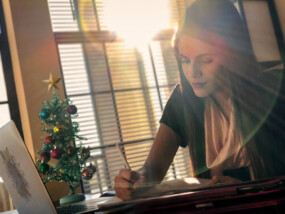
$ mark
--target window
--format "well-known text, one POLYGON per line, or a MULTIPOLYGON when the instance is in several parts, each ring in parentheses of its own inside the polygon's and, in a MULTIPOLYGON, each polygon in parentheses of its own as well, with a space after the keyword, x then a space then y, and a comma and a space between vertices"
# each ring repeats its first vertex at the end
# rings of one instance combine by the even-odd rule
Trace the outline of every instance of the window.
POLYGON ((254 52, 258 60, 265 70, 284 69, 284 39, 281 28, 280 22, 282 22, 281 15, 279 19, 276 8, 277 10, 283 6, 277 1, 261 0, 257 1, 253 0, 239 0, 235 3, 239 6, 240 10, 239 10, 246 23, 251 40, 254 52))
POLYGON ((12 67, 9 47, 8 42, 4 17, 2 6, 2 2, 0 2, 0 110, 1 114, 0 119, 0 127, 2 126, 12 119, 15 123, 21 135, 22 135, 22 132, 19 112, 14 80, 12 67))
MULTIPOLYGON (((2 5, 2 0, 0 3, 0 114, 1 112, 0 119, 0 128, 12 119, 15 123, 21 135, 22 135, 22 132, 19 112, 17 98, 16 94, 14 81, 12 67, 8 42, 6 31, 6 27, 4 17, 2 5)), ((1 197, 0 208, 0 212, 8 210, 14 208, 11 200, 7 192, 3 187, 3 181, 0 174, 0 194, 3 199, 3 201, 1 197)))
MULTIPOLYGON (((6 83, 5 83, 3 67, 2 60, 2 51, 1 49, 0 58, 0 110, 1 114, 0 121, 0 127, 4 125, 4 124, 10 120, 10 113, 9 109, 7 93, 6 88, 6 83)), ((2 30, 0 36, 0 41, 2 42, 3 39, 2 30)))
POLYGON ((6 85, 4 79, 4 75, 2 63, 2 60, 0 60, 0 110, 1 114, 0 121, 0 126, 2 126, 10 120, 10 113, 8 103, 8 101, 6 89, 6 85))
MULTIPOLYGON (((59 52, 66 94, 77 106, 79 115, 77 120, 80 124, 80 134, 89 139, 83 143, 92 148, 90 162, 96 165, 98 170, 91 181, 84 181, 85 192, 97 194, 112 189, 114 177, 120 168, 125 168, 115 147, 116 142, 121 144, 132 169, 136 170, 143 165, 156 134, 163 108, 173 88, 179 81, 178 68, 171 45, 172 35, 176 24, 185 7, 184 1, 168 0, 156 0, 158 4, 153 1, 136 1, 136 3, 143 2, 139 7, 128 0, 115 1, 101 0, 86 0, 80 1, 60 0, 48 0, 53 29, 59 52), (144 39, 140 33, 128 38, 124 36, 136 33, 146 25, 154 24, 150 22, 163 23, 162 29, 157 29, 155 38, 143 46, 141 40, 139 46, 135 46, 128 39, 144 39), (130 15, 141 13, 145 4, 148 8, 147 12, 152 18, 149 23, 144 23, 144 19, 131 22, 135 18, 130 15), (118 27, 118 22, 112 23, 108 16, 117 12, 121 12, 114 21, 119 21, 123 27, 122 32, 118 27), (114 3, 128 6, 126 11, 119 10, 114 3), (160 22, 156 17, 163 17, 160 22), (132 28, 125 27, 132 24, 132 28), (130 23, 124 25, 125 21, 130 23)), ((180 148, 167 174, 166 179, 189 177, 191 172, 188 150, 180 148)), ((154 29, 146 29, 142 32, 150 32, 154 29)))

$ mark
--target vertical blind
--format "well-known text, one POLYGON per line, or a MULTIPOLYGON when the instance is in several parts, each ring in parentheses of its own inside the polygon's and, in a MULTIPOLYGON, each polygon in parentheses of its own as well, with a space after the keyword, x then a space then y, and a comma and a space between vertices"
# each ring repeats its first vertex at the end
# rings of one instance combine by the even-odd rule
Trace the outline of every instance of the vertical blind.
MULTIPOLYGON (((84 187, 85 193, 100 194, 106 191, 112 190, 114 178, 120 169, 125 167, 114 145, 118 143, 121 145, 130 165, 133 170, 139 169, 145 161, 157 131, 163 108, 174 86, 179 82, 178 69, 171 42, 174 27, 185 8, 184 0, 163 0, 169 6, 169 17, 167 29, 162 29, 155 38, 147 44, 139 47, 129 46, 113 32, 108 19, 108 8, 112 2, 107 0, 82 0, 78 1, 62 0, 48 0, 52 25, 58 47, 66 93, 77 107, 79 116, 76 120, 80 125, 80 135, 84 136, 89 139, 81 143, 91 148, 91 157, 89 162, 97 166, 98 171, 90 181, 84 181, 84 187)), ((188 150, 180 148, 169 169, 165 180, 191 176, 191 171, 188 150)), ((127 7, 126 1, 121 0, 121 7, 127 7)), ((153 5, 149 3, 149 9, 153 5)))

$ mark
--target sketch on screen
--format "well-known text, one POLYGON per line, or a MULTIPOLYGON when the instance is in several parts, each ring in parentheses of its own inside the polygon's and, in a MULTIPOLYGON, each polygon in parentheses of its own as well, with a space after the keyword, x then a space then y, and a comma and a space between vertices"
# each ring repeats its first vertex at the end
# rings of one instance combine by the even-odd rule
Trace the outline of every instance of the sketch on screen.
POLYGON ((7 147, 4 150, 0 151, 0 156, 3 160, 4 165, 12 184, 14 188, 21 198, 24 198, 27 202, 31 201, 31 194, 29 190, 30 188, 27 181, 24 176, 24 172, 20 167, 19 162, 18 164, 15 160, 15 157, 11 154, 7 147))

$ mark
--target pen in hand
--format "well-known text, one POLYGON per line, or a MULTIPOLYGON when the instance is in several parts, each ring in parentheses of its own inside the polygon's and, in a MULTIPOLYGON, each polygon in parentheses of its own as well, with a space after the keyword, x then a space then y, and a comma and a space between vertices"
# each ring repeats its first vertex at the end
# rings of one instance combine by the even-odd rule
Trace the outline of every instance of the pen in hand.
POLYGON ((123 161, 125 165, 126 169, 131 170, 130 166, 125 156, 122 151, 120 146, 118 145, 120 144, 116 144, 116 146, 123 161))
POLYGON ((116 146, 123 161, 126 168, 126 169, 130 171, 130 181, 132 184, 132 194, 131 192, 132 198, 139 198, 141 194, 146 190, 144 189, 149 189, 141 186, 140 185, 144 182, 144 178, 139 173, 135 171, 131 171, 131 168, 126 158, 126 157, 122 151, 122 150, 119 144, 116 144, 116 146))

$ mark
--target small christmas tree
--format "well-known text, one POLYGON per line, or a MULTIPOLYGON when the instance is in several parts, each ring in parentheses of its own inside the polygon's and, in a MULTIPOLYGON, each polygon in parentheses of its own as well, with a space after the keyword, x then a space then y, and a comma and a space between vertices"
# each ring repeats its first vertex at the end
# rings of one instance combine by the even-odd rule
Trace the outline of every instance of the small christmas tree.
POLYGON ((45 126, 42 130, 47 134, 41 138, 44 142, 41 150, 38 151, 39 157, 37 161, 39 164, 39 171, 41 174, 44 183, 54 180, 67 183, 69 188, 69 198, 61 200, 61 204, 68 203, 84 199, 83 195, 79 196, 73 193, 80 185, 81 178, 87 179, 91 179, 96 170, 96 168, 92 165, 85 167, 87 159, 90 157, 90 152, 89 148, 82 147, 82 144, 78 148, 75 144, 75 140, 81 141, 86 139, 76 134, 79 132, 79 123, 70 120, 77 117, 77 110, 76 106, 71 104, 71 102, 68 98, 62 101, 60 101, 57 94, 54 89, 54 88, 58 88, 57 84, 60 79, 58 78, 54 78, 52 74, 50 74, 50 79, 43 82, 49 83, 49 91, 53 89, 53 99, 50 101, 43 101, 43 108, 40 112, 39 116, 45 126), (53 165, 49 163, 52 157, 55 160, 53 165))

